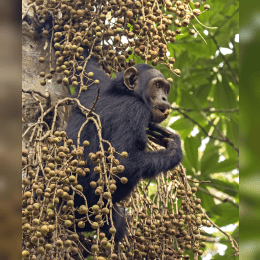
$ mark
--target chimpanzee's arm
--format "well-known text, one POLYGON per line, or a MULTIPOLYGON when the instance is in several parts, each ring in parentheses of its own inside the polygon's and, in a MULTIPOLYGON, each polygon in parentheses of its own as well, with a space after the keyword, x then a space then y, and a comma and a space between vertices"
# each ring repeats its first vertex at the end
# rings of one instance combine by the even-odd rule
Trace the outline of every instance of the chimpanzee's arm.
POLYGON ((141 158, 142 162, 142 166, 140 170, 142 171, 141 176, 143 178, 152 178, 156 176, 161 172, 167 171, 174 168, 176 166, 181 162, 183 155, 182 153, 180 137, 178 135, 174 134, 171 133, 171 138, 164 138, 163 140, 167 142, 167 149, 163 149, 158 151, 153 151, 145 153, 140 153, 141 158))
POLYGON ((129 157, 122 163, 125 167, 125 172, 118 174, 118 177, 125 177, 129 180, 126 185, 121 185, 117 179, 117 189, 113 197, 113 201, 117 202, 129 195, 130 193, 142 178, 152 178, 156 177, 159 173, 168 171, 168 170, 172 169, 180 163, 182 159, 182 153, 180 137, 174 133, 172 139, 168 138, 164 138, 164 140, 167 144, 167 149, 164 149, 156 151, 145 152, 141 150, 137 151, 133 154, 129 154, 129 157))

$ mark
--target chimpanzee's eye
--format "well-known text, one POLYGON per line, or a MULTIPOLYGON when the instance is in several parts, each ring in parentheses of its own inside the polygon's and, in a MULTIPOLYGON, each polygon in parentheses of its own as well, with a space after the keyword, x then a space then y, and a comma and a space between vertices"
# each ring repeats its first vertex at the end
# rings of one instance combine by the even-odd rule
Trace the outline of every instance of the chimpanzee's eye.
POLYGON ((168 96, 170 91, 170 90, 171 89, 166 86, 164 89, 164 91, 168 96))
POLYGON ((160 87, 160 83, 158 82, 156 82, 155 85, 155 87, 159 88, 160 87))

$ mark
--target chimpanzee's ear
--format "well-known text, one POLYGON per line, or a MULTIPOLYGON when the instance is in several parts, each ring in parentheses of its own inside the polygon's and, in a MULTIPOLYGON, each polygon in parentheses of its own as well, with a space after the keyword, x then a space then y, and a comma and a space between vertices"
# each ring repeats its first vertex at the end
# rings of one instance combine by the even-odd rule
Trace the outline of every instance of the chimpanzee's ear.
POLYGON ((127 68, 124 73, 124 83, 126 87, 130 90, 132 90, 132 91, 138 87, 138 77, 139 77, 137 69, 134 67, 129 67, 131 68, 127 68))

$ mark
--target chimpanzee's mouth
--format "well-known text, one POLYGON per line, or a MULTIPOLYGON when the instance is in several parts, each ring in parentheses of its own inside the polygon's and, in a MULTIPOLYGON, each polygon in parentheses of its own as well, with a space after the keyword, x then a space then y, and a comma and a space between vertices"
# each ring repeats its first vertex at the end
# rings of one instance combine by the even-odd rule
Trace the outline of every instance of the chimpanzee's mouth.
POLYGON ((157 110, 159 110, 164 116, 168 116, 170 114, 170 110, 167 108, 157 108, 157 110))
POLYGON ((159 108, 158 110, 162 113, 164 114, 166 110, 166 109, 159 108))

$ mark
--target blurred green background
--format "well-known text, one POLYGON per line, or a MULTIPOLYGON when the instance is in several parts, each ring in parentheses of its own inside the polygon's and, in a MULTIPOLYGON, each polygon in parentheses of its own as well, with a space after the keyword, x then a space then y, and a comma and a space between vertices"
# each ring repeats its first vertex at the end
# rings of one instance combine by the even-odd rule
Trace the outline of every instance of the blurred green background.
MULTIPOLYGON (((258 132, 259 126, 260 91, 258 86, 259 62, 256 58, 260 55, 259 48, 259 42, 260 12, 259 1, 247 0, 249 1, 240 1, 239 13, 240 29, 240 85, 241 95, 239 117, 239 137, 238 133, 237 119, 231 120, 231 127, 235 121, 236 126, 230 138, 240 149, 240 170, 241 182, 239 190, 240 200, 240 259, 259 259, 260 248, 258 240, 260 235, 259 219, 260 211, 259 172, 259 146, 260 140, 258 132)), ((0 95, 1 126, 0 130, 1 152, 0 157, 2 170, 0 177, 0 190, 1 224, 5 227, 0 234, 0 259, 20 259, 21 223, 21 215, 19 203, 21 196, 19 192, 21 181, 20 163, 21 157, 21 142, 19 126, 21 122, 21 106, 19 106, 21 84, 21 55, 19 46, 21 45, 21 2, 3 0, 0 5, 1 19, 1 69, 5 69, 5 73, 2 73, 2 84, 0 95), (11 142, 7 142, 8 138, 11 142)), ((220 55, 216 56, 216 44, 203 33, 203 27, 196 26, 202 34, 207 39, 208 45, 204 44, 197 35, 196 41, 186 35, 178 37, 172 54, 176 59, 176 66, 182 70, 181 78, 174 77, 171 97, 176 98, 176 105, 182 108, 199 109, 210 105, 205 97, 215 95, 218 82, 217 72, 222 75, 222 83, 227 87, 226 80, 234 85, 229 85, 229 99, 225 98, 226 94, 219 94, 219 102, 213 101, 215 107, 221 109, 223 104, 230 109, 238 107, 237 98, 238 94, 238 87, 234 80, 230 80, 228 69, 224 63, 222 68, 217 66, 222 62, 220 55), (210 95, 202 85, 211 86, 210 95), (214 80, 209 77, 217 77, 217 84, 208 84, 214 80), (187 51, 178 50, 178 46, 185 45, 187 51), (191 91, 198 100, 194 104, 191 91), (201 95, 196 95, 199 85, 201 89, 201 95), (214 66, 219 70, 211 74, 214 66), (215 59, 210 59, 211 54, 215 59)), ((224 55, 229 59, 234 59, 234 49, 230 47, 229 43, 238 33, 238 16, 237 12, 228 23, 224 18, 233 14, 238 8, 238 0, 227 1, 221 0, 206 2, 211 5, 211 11, 200 16, 200 20, 208 26, 215 26, 220 27, 216 36, 219 47, 231 48, 233 53, 224 55)), ((203 133, 198 126, 199 133, 194 136, 190 134, 194 130, 193 135, 197 132, 187 118, 183 119, 183 115, 175 111, 170 116, 181 116, 182 118, 168 125, 184 136, 185 152, 193 149, 199 153, 194 152, 195 157, 188 155, 184 162, 185 166, 191 175, 202 170, 202 156, 206 151, 207 147, 201 152, 197 148, 201 146, 201 137, 203 133), (185 133, 186 128, 189 133, 185 133)), ((237 208, 228 202, 216 204, 212 197, 201 191, 203 203, 211 206, 213 210, 206 208, 220 225, 227 225, 229 231, 237 240, 237 229, 227 223, 237 223, 237 208), (218 218, 216 213, 224 215, 218 218), (225 223, 219 223, 222 219, 225 223), (231 213, 234 217, 230 219, 231 213), (222 204, 225 208, 220 208, 222 204)), ((210 172, 213 165, 209 163, 209 172, 196 176, 196 178, 210 178, 220 181, 226 185, 231 185, 229 194, 237 203, 238 198, 236 182, 231 182, 232 178, 237 178, 236 172, 230 175, 210 172)), ((219 148, 217 152, 211 146, 209 141, 207 145, 214 150, 207 154, 219 159, 223 155, 226 159, 236 161, 236 153, 226 145, 223 149, 219 148)), ((223 256, 218 254, 204 259, 231 259, 232 249, 223 236, 221 244, 229 247, 222 248, 223 256)), ((235 117, 239 113, 235 112, 230 115, 218 114, 218 126, 225 125, 228 117, 235 117)), ((183 111, 197 122, 202 120, 201 116, 195 117, 196 111, 191 112, 183 111)), ((237 58, 231 62, 231 68, 238 74, 237 58)), ((234 42, 237 57, 239 56, 238 43, 234 42)), ((202 188, 210 190, 211 185, 201 184, 202 188)), ((212 253, 220 249, 212 246, 212 253)), ((223 173, 229 171, 229 164, 227 169, 222 168, 223 173)), ((208 30, 213 34, 218 30, 208 30)))
POLYGON ((259 259, 260 251, 259 243, 260 235, 260 185, 259 162, 260 150, 259 148, 260 144, 259 131, 260 127, 259 116, 260 107, 259 68, 259 63, 257 59, 260 55, 259 48, 260 36, 259 32, 260 26, 260 10, 259 1, 249 1, 240 1, 240 47, 241 51, 240 60, 241 81, 240 86, 241 91, 240 110, 240 178, 241 182, 240 187, 240 237, 241 259, 259 259))

